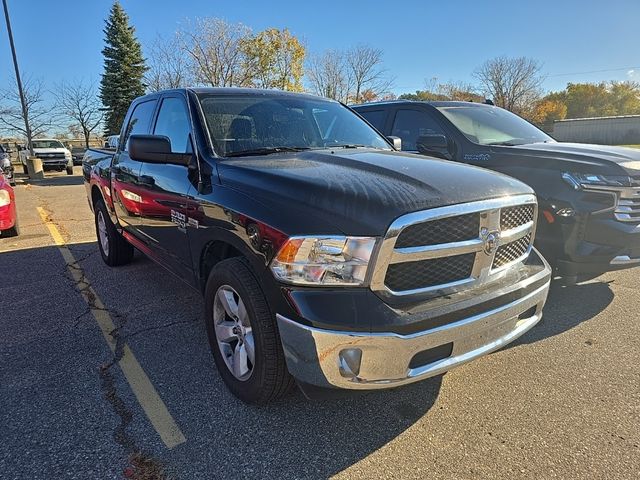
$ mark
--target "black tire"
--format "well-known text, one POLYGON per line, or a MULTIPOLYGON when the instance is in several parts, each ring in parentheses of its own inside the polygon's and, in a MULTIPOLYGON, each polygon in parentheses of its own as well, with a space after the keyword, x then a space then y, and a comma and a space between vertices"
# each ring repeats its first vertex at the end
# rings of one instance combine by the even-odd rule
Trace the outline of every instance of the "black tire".
POLYGON ((98 247, 104 262, 110 266, 117 266, 126 264, 131 262, 134 252, 133 246, 127 242, 117 230, 111 220, 103 201, 99 201, 94 205, 95 215, 95 224, 98 243, 98 247), (99 225, 101 215, 104 221, 105 227, 105 231, 108 241, 104 246, 99 225))
POLYGON ((28 175, 28 169, 26 163, 24 163, 23 165, 22 163, 23 169, 23 173, 26 175, 28 175))
POLYGON ((270 309, 266 298, 246 259, 240 258, 232 258, 219 262, 210 272, 205 291, 206 328, 211 350, 220 375, 229 389, 236 397, 249 404, 263 405, 280 398, 287 394, 295 384, 293 377, 288 372, 274 314, 270 309), (238 294, 244 304, 251 323, 255 348, 255 360, 250 377, 243 381, 235 377, 225 362, 218 344, 214 326, 214 300, 219 288, 224 285, 232 287, 238 294))
POLYGON ((73 175, 74 171, 73 173, 73 167, 71 166, 67 166, 66 169, 66 174, 69 175, 73 175))
POLYGON ((576 285, 579 281, 579 279, 577 275, 569 275, 567 276, 563 276, 558 279, 559 283, 560 286, 565 287, 572 287, 576 285))
POLYGON ((2 238, 9 237, 14 237, 19 235, 20 231, 17 219, 16 218, 16 222, 12 228, 4 230, 0 233, 2 238))

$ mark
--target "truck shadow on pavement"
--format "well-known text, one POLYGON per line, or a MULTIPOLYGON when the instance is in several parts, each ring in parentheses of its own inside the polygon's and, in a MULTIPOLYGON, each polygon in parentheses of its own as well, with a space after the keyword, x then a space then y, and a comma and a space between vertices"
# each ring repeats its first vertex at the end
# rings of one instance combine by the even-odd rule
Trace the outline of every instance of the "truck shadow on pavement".
MULTIPOLYGON (((373 392, 346 392, 332 398, 309 400, 297 389, 278 402, 262 407, 246 405, 234 397, 223 384, 210 353, 202 318, 203 306, 199 296, 178 280, 162 274, 163 270, 147 259, 137 255, 132 265, 117 270, 119 278, 128 270, 127 285, 135 284, 138 291, 167 298, 162 306, 164 314, 173 321, 195 317, 196 321, 182 324, 175 330, 146 330, 144 335, 136 335, 135 330, 142 325, 137 315, 127 313, 128 308, 121 303, 115 307, 123 309, 122 315, 130 317, 122 333, 156 382, 167 386, 160 391, 188 440, 169 452, 159 452, 159 459, 179 478, 327 478, 351 466, 391 442, 418 422, 435 405, 442 383, 442 376, 395 389, 373 392), (165 358, 171 361, 160 368, 149 363, 151 357, 161 364, 165 358), (185 339, 185 343, 169 341, 163 346, 168 336, 185 339), (156 353, 151 355, 144 345, 155 345, 156 353), (162 371, 162 379, 155 376, 153 371, 162 371), (167 357, 167 351, 173 351, 173 359, 167 357), (180 390, 179 397, 173 397, 174 390, 180 390)), ((161 306, 155 304, 144 317, 147 322, 162 315, 152 313, 161 306)), ((107 293, 96 284, 97 293, 110 304, 107 293)), ((146 305, 151 298, 138 298, 138 304, 146 305)), ((101 266, 110 276, 113 269, 101 266)), ((99 256, 94 256, 91 261, 101 263, 99 256)))
MULTIPOLYGON (((133 420, 126 430, 127 435, 137 440, 141 449, 158 458, 178 478, 326 478, 351 466, 387 444, 408 430, 434 406, 441 388, 442 376, 397 389, 366 393, 356 393, 323 400, 308 400, 297 389, 282 400, 264 407, 249 406, 236 399, 225 387, 217 371, 210 352, 202 319, 203 304, 198 294, 138 253, 131 265, 109 269, 102 262, 95 243, 68 245, 98 295, 109 310, 123 337, 133 351, 187 438, 187 442, 170 450, 163 447, 154 433, 148 434, 151 426, 125 385, 118 391, 133 420)), ((69 300, 55 303, 55 309, 40 307, 40 295, 33 295, 5 313, 12 330, 31 328, 35 338, 58 325, 64 325, 64 335, 70 343, 78 345, 103 344, 93 319, 72 292, 75 287, 65 271, 63 260, 56 247, 38 247, 0 253, 0 264, 5 272, 11 272, 15 287, 32 284, 38 278, 56 279, 58 296, 63 286, 69 300)), ((105 411, 100 429, 117 429, 118 422, 98 392, 86 392, 87 397, 98 395, 96 408, 105 411)), ((90 373, 105 361, 104 352, 84 352, 80 361, 90 373)), ((35 347, 26 354, 43 370, 38 373, 47 379, 51 367, 35 347)), ((99 454, 110 456, 111 444, 99 454)), ((13 391, 14 401, 21 401, 18 391, 13 391)), ((64 362, 55 367, 65 372, 64 362)), ((68 431, 70 439, 79 433, 68 431)), ((52 301, 49 295, 43 301, 52 301)))
MULTIPOLYGON (((124 385, 119 392, 134 420, 127 430, 128 435, 139 440, 140 447, 158 458, 176 478, 327 478, 352 466, 395 440, 421 429, 421 420, 436 404, 443 381, 441 376, 392 390, 345 394, 338 398, 307 400, 298 389, 278 402, 264 407, 244 405, 226 389, 216 369, 210 352, 202 319, 202 299, 197 293, 138 253, 130 265, 109 269, 102 262, 95 243, 68 245, 98 295, 110 311, 123 337, 138 358, 187 439, 186 443, 169 450, 162 447, 154 433, 149 434, 150 425, 129 391, 124 385)), ((544 320, 513 345, 533 343, 565 332, 602 312, 614 298, 608 283, 597 281, 567 288, 553 285, 544 313, 544 320)), ((72 305, 82 302, 79 297, 72 302, 54 302, 55 310, 37 306, 52 299, 36 295, 11 309, 3 309, 14 329, 52 327, 57 323, 66 325, 74 345, 102 343, 92 317, 72 305)), ((55 279, 70 292, 75 288, 66 274, 62 257, 54 246, 0 253, 0 268, 11 275, 13 285, 31 285, 40 278, 55 279)), ((105 356, 97 353, 84 356, 85 369, 94 372, 105 356)), ((118 423, 107 414, 102 428, 116 428, 118 423)), ((48 365, 46 361, 34 357, 34 364, 48 365)), ((107 403, 100 401, 100 407, 108 411, 107 403)), ((37 349, 27 354, 37 357, 37 349)))
MULTIPOLYGON (((251 421, 240 427, 240 432, 251 437, 251 449, 258 458, 267 459, 273 466, 267 472, 269 477, 290 478, 327 478, 351 466, 383 447, 417 423, 435 405, 442 383, 442 375, 418 383, 391 390, 363 393, 348 393, 342 399, 324 400, 307 400, 299 391, 275 405, 259 409, 236 404, 235 411, 251 421)), ((234 461, 242 461, 238 455, 234 461)))
MULTIPOLYGON (((95 243, 68 245, 95 290, 109 310, 120 331, 149 375, 188 440, 170 451, 162 447, 154 433, 148 436, 149 423, 126 386, 120 392, 134 420, 127 430, 129 436, 140 439, 140 447, 160 459, 177 478, 327 478, 350 467, 392 442, 400 435, 412 435, 411 430, 420 429, 420 421, 436 404, 443 380, 442 376, 392 390, 346 394, 338 398, 308 401, 298 390, 274 404, 263 407, 245 405, 230 394, 219 376, 210 353, 202 318, 203 305, 200 295, 138 253, 130 265, 109 269, 102 262, 95 243)), ((613 295, 608 283, 593 282, 568 288, 553 286, 545 310, 545 320, 512 345, 533 343, 564 332, 597 315, 611 303, 613 295)), ((38 329, 64 324, 74 345, 101 343, 99 333, 87 311, 72 305, 83 304, 79 297, 72 302, 56 302, 40 294, 4 310, 5 320, 16 332, 31 328, 35 339, 38 329), (53 302, 54 309, 37 306, 39 302, 53 302)), ((0 253, 0 269, 10 276, 12 285, 30 285, 43 278, 60 283, 71 294, 75 287, 66 274, 62 258, 56 247, 39 247, 0 253)), ((105 357, 95 352, 83 358, 87 371, 94 371, 105 357)), ((37 365, 48 365, 41 374, 46 377, 50 364, 39 360, 37 349, 28 353, 37 365)), ((118 424, 108 415, 103 418, 103 428, 115 428, 118 424)), ((74 177, 61 177, 48 180, 54 182, 73 181, 74 177)), ((18 296, 18 290, 10 292, 12 297, 18 296)), ((108 411, 106 401, 99 406, 108 411)))
POLYGON ((544 308, 542 321, 520 338, 506 347, 507 349, 519 345, 533 343, 560 334, 573 328, 581 323, 594 317, 603 311, 614 300, 614 294, 611 289, 608 282, 597 281, 589 283, 580 284, 569 287, 562 287, 558 283, 552 282, 547 302, 544 308))
POLYGON ((45 172, 45 178, 41 180, 35 179, 31 179, 27 176, 23 174, 16 174, 16 180, 20 183, 41 186, 75 186, 84 184, 82 175, 74 174, 76 175, 67 175, 64 173, 59 173, 45 172))

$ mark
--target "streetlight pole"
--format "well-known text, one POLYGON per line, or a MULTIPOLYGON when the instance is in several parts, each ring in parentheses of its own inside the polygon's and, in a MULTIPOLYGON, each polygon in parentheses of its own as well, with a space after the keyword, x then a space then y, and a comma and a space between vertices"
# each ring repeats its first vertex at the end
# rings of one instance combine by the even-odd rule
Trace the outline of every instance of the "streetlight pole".
POLYGON ((11 26, 7 4, 7 0, 3 0, 3 5, 9 39, 12 54, 17 86, 21 102, 22 114, 24 120, 27 139, 27 146, 30 157, 33 157, 32 139, 32 135, 29 123, 27 108, 22 85, 17 59, 16 54, 11 26))

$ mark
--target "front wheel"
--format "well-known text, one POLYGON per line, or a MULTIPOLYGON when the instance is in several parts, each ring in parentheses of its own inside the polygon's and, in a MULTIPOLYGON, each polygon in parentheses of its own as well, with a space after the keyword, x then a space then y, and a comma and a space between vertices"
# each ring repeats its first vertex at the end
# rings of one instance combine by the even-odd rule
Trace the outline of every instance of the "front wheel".
POLYGON ((28 175, 28 169, 26 163, 24 163, 23 165, 22 163, 23 169, 23 173, 26 175, 28 175))
POLYGON ((269 307, 264 293, 245 259, 239 258, 231 258, 218 263, 210 273, 205 292, 206 326, 209 341, 216 365, 224 382, 232 393, 245 402, 253 404, 265 404, 284 396, 294 386, 294 381, 288 371, 274 316, 269 307))
POLYGON ((103 201, 98 201, 95 205, 95 223, 99 249, 104 262, 110 266, 117 266, 127 264, 132 260, 134 251, 132 245, 127 242, 117 230, 111 220, 103 201))
POLYGON ((74 171, 73 173, 73 167, 71 166, 67 166, 66 169, 66 174, 69 175, 73 175, 74 171))

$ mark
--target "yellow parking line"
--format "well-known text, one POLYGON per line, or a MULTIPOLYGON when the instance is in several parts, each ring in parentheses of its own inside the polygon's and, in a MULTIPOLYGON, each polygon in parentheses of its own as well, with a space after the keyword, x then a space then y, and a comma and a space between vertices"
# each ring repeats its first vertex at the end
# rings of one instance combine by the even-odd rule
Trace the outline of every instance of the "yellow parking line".
MULTIPOLYGON (((118 363, 143 410, 166 446, 172 448, 187 441, 151 382, 129 347, 125 343, 122 357, 118 363)), ((111 350, 115 353, 116 343, 111 333, 116 327, 104 305, 86 278, 80 266, 67 246, 65 241, 57 227, 43 208, 37 207, 38 212, 65 261, 69 272, 76 283, 76 287, 89 307, 91 312, 111 350)))

